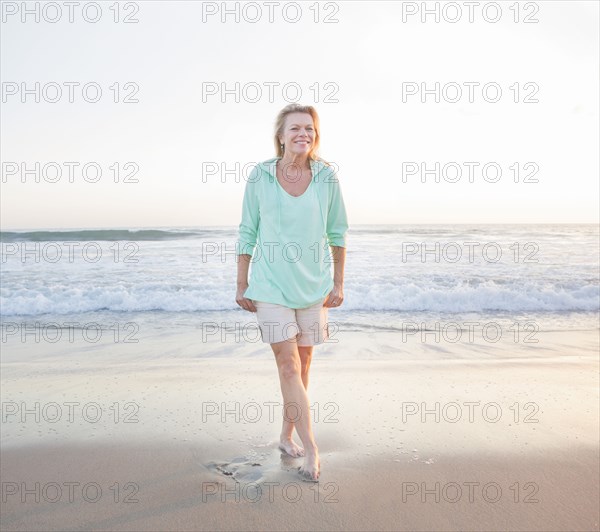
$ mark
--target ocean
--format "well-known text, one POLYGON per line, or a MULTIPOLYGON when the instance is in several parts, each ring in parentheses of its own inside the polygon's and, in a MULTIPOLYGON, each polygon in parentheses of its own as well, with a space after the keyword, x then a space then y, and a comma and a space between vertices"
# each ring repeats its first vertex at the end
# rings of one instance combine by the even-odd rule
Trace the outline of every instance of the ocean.
MULTIPOLYGON (((595 224, 517 225, 355 225, 348 232, 344 291, 345 299, 342 307, 329 310, 329 321, 339 331, 409 331, 463 330, 500 324, 505 334, 516 331, 599 330, 600 289, 599 228, 595 224)), ((239 308, 235 302, 236 280, 235 244, 238 226, 226 227, 198 227, 16 231, 2 232, 0 310, 3 332, 15 330, 15 325, 26 331, 31 324, 84 328, 92 324, 107 330, 132 322, 143 331, 193 329, 229 331, 255 324, 255 315, 239 308)))

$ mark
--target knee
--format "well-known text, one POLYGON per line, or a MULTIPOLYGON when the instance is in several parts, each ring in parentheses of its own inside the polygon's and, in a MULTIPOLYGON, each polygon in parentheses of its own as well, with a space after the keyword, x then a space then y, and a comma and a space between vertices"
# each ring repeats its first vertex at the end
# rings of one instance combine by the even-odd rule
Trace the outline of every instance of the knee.
POLYGON ((286 356, 280 363, 279 368, 281 377, 288 380, 294 379, 301 375, 301 366, 297 358, 290 356, 286 356))
POLYGON ((302 375, 306 375, 309 371, 310 366, 312 358, 312 352, 307 352, 309 353, 302 353, 300 359, 301 357, 301 371, 302 375))
POLYGON ((275 353, 281 378, 288 379, 293 379, 301 374, 301 362, 297 351, 288 345, 284 345, 275 351, 275 353))

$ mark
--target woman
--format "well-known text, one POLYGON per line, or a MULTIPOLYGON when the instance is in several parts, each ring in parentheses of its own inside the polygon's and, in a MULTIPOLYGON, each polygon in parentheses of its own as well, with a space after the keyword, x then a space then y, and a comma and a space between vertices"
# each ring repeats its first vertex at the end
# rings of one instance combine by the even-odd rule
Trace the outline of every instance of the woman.
POLYGON ((276 359, 284 405, 284 416, 279 448, 293 457, 305 456, 299 471, 304 478, 317 482, 320 474, 319 454, 312 431, 307 391, 309 371, 314 346, 324 342, 329 336, 327 324, 327 308, 340 306, 343 301, 343 285, 347 223, 346 212, 338 179, 332 167, 318 156, 320 134, 318 114, 312 106, 290 104, 281 111, 276 120, 274 137, 277 157, 258 164, 253 168, 245 188, 237 251, 238 261, 236 303, 245 310, 256 313, 263 342, 270 344, 276 359), (296 444, 291 437, 295 428, 304 447, 296 444), (335 265, 332 279, 331 262, 335 265), (250 261, 252 266, 249 282, 250 261))

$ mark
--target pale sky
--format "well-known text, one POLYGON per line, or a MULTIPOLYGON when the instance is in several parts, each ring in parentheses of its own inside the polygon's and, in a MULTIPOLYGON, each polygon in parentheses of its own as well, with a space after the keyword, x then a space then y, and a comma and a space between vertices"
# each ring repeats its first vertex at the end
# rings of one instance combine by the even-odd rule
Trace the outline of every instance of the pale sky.
MULTIPOLYGON (((0 204, 2 229, 87 228, 239 225, 245 181, 232 175, 203 175, 203 162, 233 168, 274 157, 272 130, 276 113, 288 103, 280 87, 296 82, 302 91, 301 103, 315 105, 321 117, 321 156, 337 165, 350 225, 380 223, 597 223, 599 210, 599 4, 595 1, 536 1, 538 24, 521 21, 533 11, 520 1, 519 23, 514 22, 513 0, 500 3, 503 15, 497 23, 486 22, 477 8, 471 23, 463 1, 463 18, 456 23, 413 15, 402 21, 402 2, 320 2, 319 22, 314 22, 314 2, 301 2, 300 22, 286 22, 280 9, 286 5, 288 18, 294 16, 293 2, 279 2, 269 23, 267 6, 259 1, 264 17, 256 23, 213 15, 202 21, 202 2, 137 1, 136 14, 121 5, 120 19, 130 13, 139 23, 114 23, 113 2, 100 2, 103 10, 98 23, 86 22, 76 7, 72 24, 66 6, 58 23, 7 13, 7 3, 19 9, 21 2, 4 2, 0 58, 3 95, 1 122, 2 191, 0 204), (465 89, 459 103, 422 101, 419 94, 402 99, 402 86, 409 83, 446 86, 455 83, 465 89), (258 85, 265 90, 257 103, 209 95, 203 103, 203 83, 258 85), (409 163, 461 167, 464 175, 459 182, 435 182, 431 174, 423 184, 419 174, 403 178, 403 166, 409 163), (53 82, 65 89, 59 103, 35 102, 33 94, 21 103, 21 83, 32 89, 37 81, 53 96, 53 82), (64 173, 58 184, 30 174, 22 184, 22 162, 29 168, 54 162, 64 173), (77 169, 70 184, 66 162, 95 163, 104 172, 97 183, 87 183, 77 169), (123 178, 127 162, 138 164, 137 183, 113 182, 113 166, 118 161, 123 178), (98 103, 85 102, 79 87, 92 81, 104 91, 98 103), (121 100, 131 93, 126 83, 138 84, 137 103, 113 103, 115 83, 119 83, 121 100), (500 86, 503 92, 497 104, 484 101, 480 87, 487 83, 500 86), (503 170, 497 183, 486 183, 478 169, 489 163, 503 170), (537 183, 513 182, 515 165, 519 166, 521 180, 535 168, 537 183), (74 103, 69 103, 67 82, 79 82, 74 103), (477 164, 474 183, 468 183, 466 162, 477 164), (468 101, 468 82, 476 83, 474 104, 468 101), (269 102, 268 83, 277 83, 274 101, 269 102), (540 103, 523 103, 529 95, 540 103), (518 85, 520 102, 513 102, 518 85), (323 23, 327 15, 338 22, 323 23), (330 102, 331 86, 338 89, 330 102)), ((246 2, 225 2, 232 10, 246 2)), ((222 2, 204 3, 219 9, 222 2)))

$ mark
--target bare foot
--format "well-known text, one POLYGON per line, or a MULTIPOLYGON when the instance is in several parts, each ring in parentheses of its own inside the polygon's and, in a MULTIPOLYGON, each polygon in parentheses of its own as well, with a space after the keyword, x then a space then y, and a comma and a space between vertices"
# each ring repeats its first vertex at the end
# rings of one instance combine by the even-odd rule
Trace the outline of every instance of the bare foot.
POLYGON ((317 482, 319 478, 320 474, 320 461, 319 456, 317 450, 313 453, 307 454, 305 458, 302 466, 298 468, 299 473, 304 480, 312 481, 317 482))
POLYGON ((293 440, 289 439, 290 440, 280 440, 279 449, 285 452, 289 455, 293 457, 299 457, 304 456, 304 449, 300 446, 296 444, 293 440))

